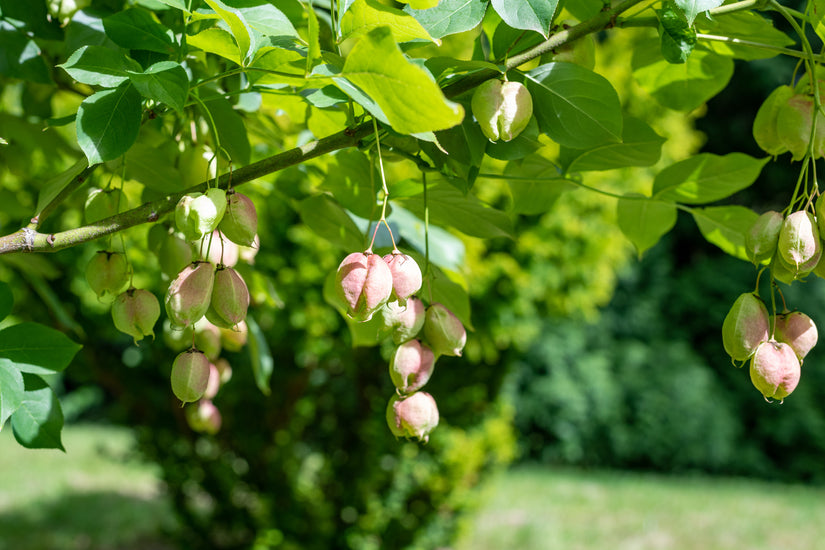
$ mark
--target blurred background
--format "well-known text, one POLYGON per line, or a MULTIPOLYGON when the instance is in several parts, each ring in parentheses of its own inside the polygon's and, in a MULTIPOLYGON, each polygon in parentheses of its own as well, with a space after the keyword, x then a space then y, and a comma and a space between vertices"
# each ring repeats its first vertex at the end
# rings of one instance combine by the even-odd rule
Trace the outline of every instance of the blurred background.
MULTIPOLYGON (((746 370, 733 367, 722 346, 721 321, 737 296, 753 288, 756 270, 705 242, 689 216, 681 216, 674 230, 640 259, 615 225, 613 199, 580 190, 564 194, 546 215, 516 217, 517 241, 461 239, 464 273, 471 297, 473 329, 463 358, 441 358, 426 389, 437 398, 442 421, 426 446, 393 438, 383 415, 393 387, 386 370, 390 347, 352 347, 353 337, 343 318, 323 298, 324 281, 343 256, 342 250, 313 234, 290 204, 318 191, 318 174, 305 165, 244 186, 259 208, 261 250, 244 272, 256 297, 254 346, 223 353, 234 373, 215 399, 224 424, 214 437, 192 432, 167 386, 172 356, 158 325, 156 343, 137 346, 113 328, 107 307, 90 292, 82 274, 98 243, 47 256, 3 256, 0 275, 15 291, 14 321, 33 320, 59 327, 85 346, 69 369, 51 382, 59 389, 67 422, 63 440, 68 453, 22 450, 7 429, 0 433, 0 549, 414 549, 647 549, 816 548, 825 538, 825 352, 822 345, 807 356, 800 385, 784 404, 767 404, 751 384, 746 370), (255 388, 262 357, 272 357, 269 396, 255 388)), ((659 107, 633 84, 628 59, 636 35, 619 33, 600 51, 599 66, 618 90, 627 109, 667 136, 662 165, 700 151, 762 156, 751 135, 752 118, 769 92, 792 79, 794 64, 784 58, 738 63, 732 83, 703 109, 686 116, 659 107)), ((58 171, 60 159, 50 151, 72 152, 57 133, 46 143, 38 125, 61 103, 32 84, 3 83, 0 125, 24 137, 20 151, 0 147, 0 220, 4 234, 20 226, 20 213, 33 211, 37 185, 58 171)), ((799 170, 786 155, 767 165, 758 183, 728 200, 760 211, 785 207, 799 170)), ((825 319, 825 282, 815 278, 783 289, 790 308, 802 309, 821 327, 825 319)), ((657 168, 586 175, 587 183, 648 191, 657 168)), ((162 289, 164 282, 154 256, 135 247, 129 259, 147 268, 137 275, 145 287, 162 289)), ((271 127, 251 130, 278 147, 296 122, 282 113, 271 127)), ((509 208, 506 185, 479 179, 475 192, 503 209, 509 208)), ((77 192, 55 223, 78 226, 85 196, 77 192)), ((128 232, 125 243, 146 243, 148 227, 128 232)), ((404 177, 404 162, 389 168, 404 177)), ((257 144, 252 156, 269 153, 257 144)))

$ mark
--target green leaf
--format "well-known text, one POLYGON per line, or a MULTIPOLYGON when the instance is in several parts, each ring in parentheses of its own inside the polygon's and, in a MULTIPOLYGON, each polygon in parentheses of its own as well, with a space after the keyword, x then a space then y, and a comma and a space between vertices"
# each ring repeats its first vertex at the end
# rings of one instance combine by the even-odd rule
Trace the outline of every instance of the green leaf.
MULTIPOLYGON (((444 227, 452 227, 470 236, 484 238, 507 237, 513 238, 513 227, 509 216, 500 210, 495 209, 484 203, 472 194, 465 195, 450 184, 442 183, 428 188, 429 222, 444 227)), ((420 218, 424 220, 424 206, 420 196, 399 200, 401 205, 420 218)))
POLYGON ((622 112, 618 95, 609 82, 603 77, 576 64, 561 62, 544 64, 526 73, 525 83, 532 96, 535 115, 542 130, 552 139, 561 145, 581 149, 587 149, 607 143, 621 141, 622 131, 622 112))
MULTIPOLYGON (((201 112, 205 106, 216 126, 220 139, 220 144, 229 154, 234 164, 241 166, 250 163, 251 149, 244 120, 232 106, 226 98, 210 88, 202 87, 198 89, 203 105, 199 105, 201 112)), ((204 115, 208 121, 210 118, 204 115)))
POLYGON ((64 420, 59 401, 53 391, 41 377, 30 374, 23 374, 25 389, 21 405, 11 416, 11 424, 15 438, 23 447, 32 448, 59 449, 65 451, 61 441, 61 432, 64 420))
POLYGON ((36 374, 51 374, 62 371, 69 365, 76 353, 80 350, 81 346, 72 341, 61 332, 37 323, 26 322, 7 327, 0 331, 0 357, 10 359, 20 371, 36 374))
POLYGON ((0 322, 11 313, 14 301, 12 292, 8 284, 4 282, 0 281, 0 322))
POLYGON ((8 418, 21 406, 24 396, 24 381, 22 372, 9 360, 5 358, 0 358, 0 430, 8 418))
POLYGON ((140 64, 118 51, 101 46, 84 46, 73 53, 66 62, 58 66, 63 68, 74 80, 86 84, 114 88, 128 80, 128 71, 140 71, 140 64))
POLYGON ((310 75, 314 66, 322 61, 322 49, 320 43, 320 28, 317 16, 311 4, 307 6, 307 16, 308 20, 307 27, 307 40, 308 44, 306 56, 306 75, 310 75))
MULTIPOLYGON (((773 26, 772 22, 754 11, 742 11, 727 14, 722 17, 710 18, 703 18, 697 21, 697 28, 703 33, 726 37, 736 40, 756 40, 760 43, 778 47, 786 47, 794 44, 794 40, 784 33, 773 26)), ((776 56, 778 52, 769 49, 754 47, 732 41, 726 42, 706 40, 702 45, 719 54, 746 60, 764 59, 776 56)), ((825 7, 825 0, 815 0, 821 2, 825 7)))
POLYGON ((298 203, 297 208, 303 222, 317 234, 333 244, 350 251, 361 250, 365 248, 364 236, 350 216, 339 205, 326 195, 317 195, 304 199, 298 203))
POLYGON ((483 19, 488 4, 487 0, 441 0, 437 7, 424 10, 416 10, 406 6, 404 11, 411 14, 433 38, 442 38, 448 35, 469 31, 477 26, 483 19))
POLYGON ((241 60, 244 62, 253 54, 253 37, 250 25, 240 11, 229 6, 220 0, 204 0, 228 26, 237 44, 241 60))
POLYGON ((120 46, 129 49, 145 50, 168 54, 175 51, 174 44, 166 27, 159 23, 151 13, 139 8, 129 8, 103 18, 103 25, 107 35, 110 39, 120 46))
POLYGON ((156 0, 162 3, 173 8, 189 13, 189 8, 187 0, 156 0))
POLYGON ((143 72, 130 72, 130 79, 137 90, 145 97, 168 105, 179 113, 183 112, 189 89, 189 80, 185 69, 178 63, 170 61, 164 61, 153 64, 143 72))
POLYGON ((640 86, 664 106, 681 111, 690 111, 700 106, 721 91, 728 83, 733 73, 734 64, 731 58, 719 55, 703 49, 696 49, 685 63, 676 65, 667 62, 661 55, 657 46, 648 42, 640 42, 634 50, 632 61, 633 75, 640 86))
POLYGON ((186 187, 185 181, 172 162, 168 161, 156 145, 149 144, 144 141, 134 144, 126 154, 125 168, 127 177, 143 183, 147 188, 164 195, 176 192, 183 191, 186 187))
POLYGON ((252 28, 266 36, 277 37, 289 36, 296 39, 299 35, 292 23, 282 10, 266 0, 231 0, 227 4, 238 10, 245 20, 252 28))
POLYGON ((718 247, 728 254, 743 260, 749 261, 745 244, 745 237, 759 216, 755 212, 742 206, 720 206, 713 207, 691 209, 691 213, 705 239, 718 247))
POLYGON ((0 20, 0 74, 33 82, 48 84, 51 80, 48 67, 36 43, 6 21, 0 20))
POLYGON ((601 171, 633 166, 651 166, 658 162, 661 155, 662 144, 667 140, 660 136, 642 120, 625 115, 623 127, 622 141, 618 143, 609 143, 587 150, 582 150, 565 148, 561 149, 560 158, 565 166, 568 173, 588 171, 601 171))
POLYGON ((267 344, 265 335, 252 315, 246 317, 246 321, 249 331, 248 348, 251 364, 256 385, 264 395, 270 395, 271 392, 270 383, 271 376, 274 369, 274 360, 267 344))
POLYGON ((141 96, 130 83, 126 82, 117 88, 99 91, 83 100, 78 110, 76 128, 78 143, 88 159, 90 165, 112 160, 125 153, 134 142, 139 132, 142 117, 141 96))
POLYGON ((374 168, 365 154, 357 150, 338 151, 334 156, 335 164, 330 163, 326 176, 323 181, 322 188, 330 191, 339 204, 361 218, 368 219, 378 218, 377 193, 381 188, 380 176, 374 168))
POLYGON ((241 59, 239 55, 238 45, 230 33, 217 27, 204 30, 195 35, 187 36, 187 43, 188 45, 225 58, 239 65, 241 64, 241 59))
POLYGON ((307 59, 299 52, 277 47, 264 47, 257 51, 256 57, 251 66, 259 69, 263 69, 270 72, 256 71, 250 71, 250 81, 256 84, 291 84, 297 86, 303 86, 306 82, 307 59))
POLYGON ((468 330, 472 330, 471 313, 470 301, 465 282, 461 284, 455 280, 460 280, 460 275, 454 272, 448 272, 432 266, 433 277, 432 282, 432 303, 440 303, 456 315, 468 330))
POLYGON ((468 116, 457 126, 437 133, 438 146, 431 144, 422 144, 422 147, 438 166, 447 174, 457 176, 459 180, 451 179, 450 183, 457 186, 464 193, 470 190, 479 172, 484 156, 485 147, 489 141, 483 134, 479 126, 468 116))
POLYGON ((676 5, 683 11, 687 20, 688 24, 692 25, 695 19, 699 13, 713 9, 722 5, 724 0, 673 0, 676 5))
MULTIPOLYGON (((465 260, 465 247, 463 242, 457 237, 444 229, 434 225, 430 225, 425 233, 424 221, 399 205, 394 200, 392 212, 388 217, 388 221, 395 232, 421 254, 428 250, 430 262, 443 268, 458 271, 463 268, 465 260)), ((418 200, 422 200, 422 196, 418 194, 418 200)), ((419 263, 423 270, 424 263, 419 263)), ((393 196, 392 188, 389 196, 393 196)))
POLYGON ((492 6, 504 22, 513 28, 538 32, 546 38, 548 33, 560 0, 492 0, 492 6))
POLYGON ((661 50, 664 57, 669 63, 679 64, 685 63, 693 50, 697 40, 696 32, 677 8, 670 2, 666 2, 663 9, 658 11, 660 23, 660 30, 661 50))
POLYGON ((821 40, 825 41, 825 0, 811 0, 810 5, 810 12, 812 19, 811 23, 816 33, 821 40))
POLYGON ((343 39, 360 37, 381 26, 386 26, 391 29, 395 41, 402 42, 419 39, 433 41, 429 34, 413 16, 400 10, 381 4, 374 0, 356 0, 341 21, 341 27, 340 31, 343 39))
POLYGON ((533 154, 521 160, 508 163, 504 171, 511 194, 512 200, 511 210, 515 213, 527 215, 535 215, 544 213, 550 210, 563 192, 576 189, 574 185, 563 177, 558 167, 540 154, 533 154))
POLYGON ((75 164, 63 172, 57 175, 48 181, 39 192, 36 211, 38 213, 55 198, 79 175, 87 168, 89 164, 86 158, 80 158, 75 164))
POLYGON ((503 141, 491 142, 487 139, 486 148, 486 154, 493 158, 500 160, 515 160, 526 157, 544 146, 539 140, 539 128, 535 117, 532 117, 525 128, 520 134, 510 141, 503 141))
POLYGON ((671 230, 675 224, 677 217, 677 211, 674 204, 649 198, 636 194, 630 194, 619 199, 617 203, 617 222, 622 232, 635 246, 640 257, 660 240, 662 236, 671 230))
POLYGON ((341 75, 371 97, 380 106, 395 131, 404 134, 442 130, 459 124, 465 115, 461 105, 447 100, 438 86, 424 69, 408 61, 398 48, 388 27, 380 27, 365 35, 357 42, 348 55, 341 75))
POLYGON ((757 159, 741 153, 733 153, 723 156, 707 153, 703 153, 674 164, 662 170, 654 179, 653 197, 660 200, 690 204, 703 204, 717 201, 751 185, 756 179, 769 158, 757 159))

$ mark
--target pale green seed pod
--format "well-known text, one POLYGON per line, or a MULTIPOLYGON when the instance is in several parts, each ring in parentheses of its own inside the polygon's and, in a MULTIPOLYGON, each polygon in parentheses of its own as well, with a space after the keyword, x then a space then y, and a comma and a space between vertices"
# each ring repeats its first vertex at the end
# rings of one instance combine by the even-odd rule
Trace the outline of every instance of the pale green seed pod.
POLYGON ((251 200, 246 196, 240 193, 233 192, 227 195, 227 205, 225 214, 219 226, 220 230, 229 240, 238 245, 245 246, 251 246, 257 233, 258 221, 255 207, 251 200))
POLYGON ((436 303, 427 308, 423 330, 425 338, 436 355, 460 356, 466 342, 466 331, 460 320, 448 309, 440 303, 436 303))
POLYGON ((99 298, 107 294, 117 294, 126 286, 129 281, 129 270, 127 261, 125 255, 121 253, 106 251, 99 251, 90 261, 87 266, 85 275, 88 283, 99 298))
POLYGON ((131 288, 120 294, 113 302, 111 312, 115 327, 120 331, 133 337, 135 344, 146 336, 151 336, 154 340, 154 326, 160 316, 160 305, 155 295, 144 289, 131 288))
POLYGON ((236 326, 246 318, 250 297, 247 285, 239 273, 230 267, 222 266, 217 269, 211 297, 211 303, 206 317, 219 328, 230 328, 236 326))
POLYGON ((744 361, 751 357, 758 346, 769 339, 769 317, 767 309, 761 299, 753 293, 744 293, 739 296, 724 319, 722 331, 724 349, 733 360, 744 361))
POLYGON ((173 327, 185 327, 193 324, 204 316, 209 307, 215 276, 214 266, 208 262, 196 262, 184 268, 170 285, 165 298, 166 311, 173 327))
POLYGON ((176 226, 187 240, 198 240, 215 230, 218 226, 224 214, 226 207, 226 196, 225 191, 219 188, 210 188, 205 194, 197 193, 190 193, 181 198, 176 206, 175 213, 176 226))
POLYGON ((175 276, 188 265, 193 262, 195 253, 191 244, 180 237, 175 233, 171 233, 167 232, 160 241, 157 251, 158 260, 162 271, 166 276, 170 278, 175 276))
POLYGON ((813 155, 814 159, 822 157, 825 149, 825 115, 817 111, 811 95, 795 94, 790 97, 778 110, 776 118, 777 124, 777 134, 780 142, 793 156, 793 160, 801 160, 809 150, 809 145, 814 117, 816 112, 816 134, 814 138, 813 155))
MULTIPOLYGON (((797 211, 787 216, 781 228, 778 243, 778 250, 783 260, 787 262, 789 266, 793 266, 799 271, 803 271, 806 264, 816 257, 821 248, 817 223, 813 215, 806 211, 797 211)), ((814 264, 807 271, 813 270, 814 264)))
POLYGON ((426 316, 423 302, 417 298, 413 297, 408 299, 405 306, 400 305, 398 301, 387 302, 381 310, 384 327, 391 332, 393 340, 396 344, 401 344, 415 338, 423 328, 426 316))
POLYGON ((818 338, 818 331, 816 325, 810 317, 799 311, 776 316, 775 321, 775 339, 780 342, 788 344, 794 351, 801 362, 810 351, 817 344, 818 338))
POLYGON ((201 352, 194 349, 190 349, 179 354, 174 361, 171 374, 171 385, 173 392, 178 399, 184 403, 194 402, 201 398, 205 392, 208 384, 210 365, 208 358, 201 352))
POLYGON ((789 150, 780 139, 778 131, 778 117, 780 110, 794 94, 793 88, 783 85, 774 90, 762 104, 757 113, 753 125, 753 135, 759 147, 769 154, 776 156, 789 150))
POLYGON ((407 394, 417 391, 427 383, 431 376, 434 369, 435 359, 433 352, 426 344, 422 344, 419 340, 411 340, 397 347, 390 361, 389 370, 391 378, 397 390, 402 394, 407 394))
POLYGON ((222 346, 220 329, 204 317, 195 322, 194 327, 194 341, 195 347, 203 352, 210 361, 216 361, 221 352, 222 346))
POLYGON ((484 82, 477 87, 472 97, 471 104, 472 111, 484 135, 491 141, 510 141, 520 134, 526 127, 532 115, 533 108, 531 95, 522 83, 508 81, 504 82, 495 79, 484 82))
POLYGON ((801 377, 801 367, 799 359, 793 349, 787 344, 772 340, 760 344, 753 356, 750 367, 750 375, 752 383, 763 395, 767 399, 775 399, 782 400, 794 391, 801 377))
POLYGON ((748 256, 755 265, 770 260, 776 252, 779 236, 784 220, 784 218, 781 213, 774 211, 769 211, 760 215, 745 237, 745 243, 748 256))
POLYGON ((185 416, 188 424, 193 431, 213 435, 219 431, 222 423, 222 418, 218 409, 209 399, 201 399, 201 400, 186 407, 185 412, 185 416))
POLYGON ((439 423, 439 412, 434 398, 426 392, 417 392, 407 396, 393 395, 389 402, 386 412, 387 423, 392 433, 397 437, 415 438, 428 443, 429 435, 439 423))

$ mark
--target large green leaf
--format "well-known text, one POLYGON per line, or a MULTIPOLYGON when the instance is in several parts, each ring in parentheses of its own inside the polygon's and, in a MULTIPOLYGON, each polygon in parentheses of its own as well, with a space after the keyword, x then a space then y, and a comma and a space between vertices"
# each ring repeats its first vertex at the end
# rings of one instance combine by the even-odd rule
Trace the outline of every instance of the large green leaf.
POLYGON ((812 25, 816 33, 821 40, 825 41, 825 0, 811 0, 811 9, 809 10, 812 16, 812 25))
POLYGON ((618 143, 609 143, 587 150, 561 148, 560 160, 566 166, 566 172, 601 171, 632 166, 651 166, 660 159, 662 146, 666 139, 660 136, 642 120, 627 115, 624 119, 622 141, 618 143))
POLYGON ((691 204, 702 204, 717 201, 751 185, 756 179, 769 158, 757 159, 741 153, 733 153, 723 156, 707 153, 703 153, 674 164, 662 170, 655 178, 653 190, 653 197, 661 200, 691 204))
POLYGON ((189 80, 186 71, 179 63, 171 61, 163 61, 152 65, 142 72, 130 72, 130 79, 137 90, 145 97, 168 105, 182 114, 187 98, 189 89, 189 80))
POLYGON ((697 48, 683 64, 671 64, 661 56, 657 44, 649 42, 640 42, 634 50, 632 61, 633 75, 640 86, 664 106, 677 110, 688 111, 695 109, 724 89, 733 74, 733 60, 729 57, 719 55, 703 49, 697 48))
POLYGON ((408 61, 398 48, 388 27, 379 27, 365 35, 356 43, 347 57, 341 75, 371 97, 380 107, 394 129, 403 134, 443 130, 459 124, 463 119, 464 111, 461 105, 448 101, 430 75, 422 68, 408 61))
POLYGON ((39 374, 51 374, 64 370, 69 364, 81 346, 70 340, 66 335, 56 330, 36 323, 27 322, 7 327, 0 331, 0 357, 6 358, 14 363, 17 368, 24 372, 39 374))
POLYGON ((139 8, 129 8, 103 18, 103 25, 107 35, 110 39, 120 46, 129 49, 145 50, 168 54, 174 52, 175 48, 171 35, 164 25, 160 24, 150 12, 139 8))
POLYGON ((217 128, 221 147, 227 151, 235 164, 241 166, 248 164, 250 160, 251 150, 244 120, 224 96, 209 88, 201 87, 199 91, 203 104, 209 113, 217 128))
MULTIPOLYGON (((428 250, 430 262, 446 269, 459 271, 464 265, 465 259, 465 247, 463 241, 451 233, 440 227, 431 224, 426 231, 424 221, 396 203, 394 203, 392 213, 388 217, 388 221, 398 235, 423 255, 428 250)), ((418 200, 422 200, 422 196, 418 194, 418 200)), ((424 269, 423 262, 420 268, 424 269)))
POLYGON ((0 20, 0 75, 41 83, 51 83, 49 69, 36 43, 6 21, 0 20))
MULTIPOLYGON (((510 217, 502 211, 494 209, 470 193, 466 195, 450 184, 442 183, 428 188, 428 205, 430 222, 443 227, 452 227, 468 235, 482 238, 507 237, 513 237, 513 229, 510 217)), ((404 207, 420 218, 424 220, 424 206, 420 196, 404 198, 399 201, 404 207)))
POLYGON ((724 0, 672 0, 678 7, 682 9, 686 17, 688 24, 692 24, 699 13, 707 11, 722 5, 724 0))
POLYGON ((87 168, 89 164, 86 158, 80 158, 75 164, 63 172, 55 176, 47 182, 39 192, 38 197, 36 212, 40 213, 44 207, 50 203, 79 175, 87 168))
MULTIPOLYGON (((727 14, 722 17, 708 18, 701 18, 697 23, 697 29, 706 34, 728 37, 732 41, 704 41, 705 46, 718 54, 730 56, 740 59, 750 60, 768 58, 778 55, 778 51, 767 48, 754 47, 740 41, 752 41, 757 37, 758 43, 779 47, 786 47, 791 45, 795 42, 786 34, 774 27, 770 20, 753 11, 743 11, 727 14)), ((825 7, 825 0, 821 0, 823 4, 825 7)))
POLYGON ((241 64, 238 46, 231 34, 223 29, 215 27, 206 29, 194 35, 186 37, 188 45, 198 48, 204 51, 212 53, 230 60, 239 65, 241 64))
POLYGON ((306 81, 307 59, 299 52, 294 50, 268 46, 259 49, 254 60, 250 66, 260 70, 250 71, 250 80, 256 84, 289 84, 302 87, 306 81))
POLYGON ((398 42, 404 42, 417 39, 426 40, 434 40, 413 16, 400 10, 381 4, 375 0, 356 0, 341 21, 340 31, 343 39, 359 37, 381 26, 386 26, 391 29, 394 39, 398 42))
POLYGON ((727 253, 743 260, 749 261, 744 238, 759 216, 755 212, 742 206, 720 206, 713 207, 691 209, 691 213, 705 239, 714 244, 727 253))
POLYGON ((11 361, 5 358, 0 358, 0 430, 8 418, 19 408, 23 401, 24 395, 24 381, 22 373, 11 361))
POLYGON ((536 31, 547 37, 560 0, 492 0, 492 6, 504 22, 516 29, 536 31))
POLYGON ((334 156, 335 164, 330 163, 327 175, 323 181, 322 187, 331 192, 339 204, 361 218, 368 219, 376 219, 381 210, 377 202, 377 194, 381 187, 380 175, 365 154, 357 150, 345 150, 337 152, 334 156))
POLYGON ((542 130, 552 139, 561 145, 579 149, 589 149, 606 143, 622 141, 622 121, 621 106, 618 95, 609 82, 603 77, 576 64, 561 62, 544 64, 526 73, 525 83, 533 98, 534 113, 542 130))
POLYGON ((458 283, 462 278, 457 273, 445 271, 433 266, 432 268, 433 277, 431 286, 433 303, 440 303, 452 312, 464 325, 466 329, 472 330, 471 311, 469 296, 466 286, 466 282, 458 283))
POLYGON ((317 195, 304 199, 298 203, 297 208, 303 222, 321 237, 343 249, 351 251, 361 250, 365 248, 364 236, 350 216, 339 205, 326 195, 317 195))
POLYGON ((669 2, 665 2, 663 9, 659 11, 661 48, 662 54, 668 62, 679 64, 685 62, 693 50, 697 40, 696 31, 687 21, 682 12, 669 2))
POLYGON ((99 91, 84 99, 78 109, 76 127, 78 143, 88 159, 90 165, 115 159, 127 151, 134 142, 140 129, 142 114, 141 97, 129 81, 116 88, 99 91))
POLYGON ((220 0, 204 0, 228 26, 237 44, 239 52, 240 58, 244 63, 254 52, 253 36, 251 27, 245 17, 239 10, 228 5, 220 0))
POLYGON ((141 71, 140 64, 118 51, 101 46, 84 46, 73 53, 66 62, 58 66, 63 68, 74 80, 86 84, 112 88, 118 86, 129 79, 129 71, 141 71))
POLYGON ((126 174, 128 178, 141 182, 149 189, 164 195, 185 190, 186 186, 185 180, 174 166, 173 160, 168 158, 166 150, 159 150, 158 144, 153 145, 145 139, 141 139, 126 153, 125 160, 126 174))
POLYGON ((424 10, 416 10, 405 6, 405 11, 413 15, 433 38, 441 38, 448 35, 468 31, 476 27, 481 21, 486 11, 488 4, 487 0, 441 0, 437 7, 424 10))
POLYGON ((563 192, 575 189, 574 185, 562 176, 558 167, 542 155, 537 153, 520 160, 508 163, 503 174, 508 177, 507 182, 511 192, 512 200, 511 210, 515 213, 530 215, 541 214, 550 210, 563 192))
POLYGON ((27 448, 49 448, 65 450, 61 440, 61 432, 64 421, 62 410, 59 402, 53 390, 38 376, 30 374, 24 374, 25 391, 19 408, 11 416, 11 423, 16 440, 23 446, 27 448))
POLYGON ((266 36, 277 37, 287 36, 295 38, 299 36, 291 21, 281 9, 266 0, 227 0, 226 5, 237 9, 252 28, 266 36))
POLYGON ((671 230, 675 224, 677 217, 677 209, 672 203, 664 202, 635 194, 631 194, 619 199, 617 203, 617 222, 622 232, 635 246, 640 257, 659 241, 661 237, 671 230))
POLYGON ((274 360, 266 340, 265 335, 255 320, 253 316, 249 315, 246 319, 249 331, 248 346, 247 346, 256 386, 265 395, 271 394, 270 382, 271 376, 274 369, 274 360))

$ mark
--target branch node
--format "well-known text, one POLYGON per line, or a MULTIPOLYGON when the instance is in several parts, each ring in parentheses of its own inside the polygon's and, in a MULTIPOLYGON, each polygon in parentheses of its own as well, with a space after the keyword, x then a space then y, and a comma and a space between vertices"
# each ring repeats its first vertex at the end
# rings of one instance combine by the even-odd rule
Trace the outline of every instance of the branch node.
POLYGON ((55 235, 53 234, 49 234, 46 238, 46 242, 52 247, 54 247, 55 239, 55 235))
POLYGON ((155 210, 151 211, 147 218, 148 222, 154 222, 158 221, 159 217, 158 213, 155 210))
POLYGON ((38 232, 31 229, 27 227, 22 228, 24 240, 23 245, 30 253, 34 248, 35 240, 38 232))

